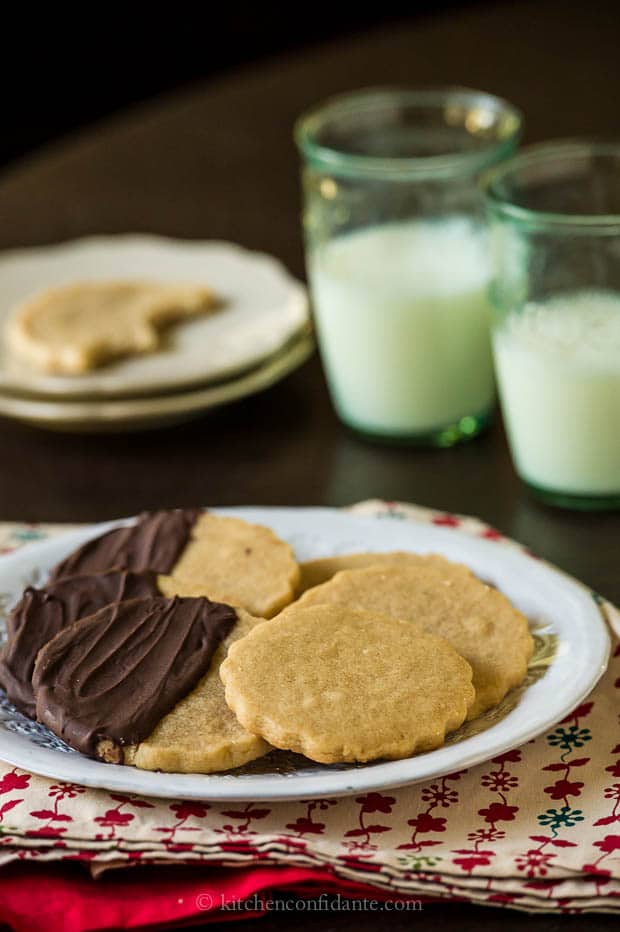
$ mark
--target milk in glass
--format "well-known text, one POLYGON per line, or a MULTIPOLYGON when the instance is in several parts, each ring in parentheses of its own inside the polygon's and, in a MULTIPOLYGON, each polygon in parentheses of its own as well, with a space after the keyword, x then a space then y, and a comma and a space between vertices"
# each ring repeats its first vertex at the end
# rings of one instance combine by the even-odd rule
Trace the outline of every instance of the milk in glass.
POLYGON ((309 272, 321 352, 335 404, 342 418, 349 424, 375 434, 413 436, 422 435, 457 423, 468 416, 486 415, 493 402, 494 390, 487 290, 490 275, 485 234, 479 226, 463 216, 445 219, 396 222, 363 228, 320 244, 309 257, 309 272))
POLYGON ((589 290, 558 295, 544 302, 527 304, 521 312, 509 314, 494 335, 494 348, 502 407, 518 472, 527 481, 539 487, 580 495, 604 495, 620 493, 620 293, 600 290, 589 290))

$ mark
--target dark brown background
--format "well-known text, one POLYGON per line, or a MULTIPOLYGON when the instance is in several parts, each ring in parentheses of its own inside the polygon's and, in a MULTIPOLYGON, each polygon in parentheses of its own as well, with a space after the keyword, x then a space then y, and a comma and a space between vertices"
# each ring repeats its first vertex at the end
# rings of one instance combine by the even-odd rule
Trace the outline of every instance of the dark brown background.
MULTIPOLYGON (((372 83, 465 84, 505 95, 527 113, 526 141, 578 134, 619 135, 620 33, 617 5, 610 3, 525 2, 477 5, 420 17, 255 64, 134 109, 36 153, 5 172, 0 181, 0 247, 46 243, 90 233, 146 231, 185 237, 225 238, 279 255, 296 275, 303 275, 296 154, 291 141, 291 123, 301 109, 330 93, 372 83)), ((158 432, 103 437, 48 434, 0 420, 0 520, 88 521, 132 513, 148 507, 197 504, 345 504, 368 497, 403 499, 447 510, 476 514, 619 602, 620 518, 613 514, 580 514, 546 508, 529 499, 514 476, 500 423, 480 439, 452 450, 430 451, 371 446, 345 431, 332 414, 319 364, 316 358, 273 390, 187 425, 158 432)), ((470 907, 434 905, 414 916, 334 915, 304 919, 305 924, 327 929, 369 928, 468 929, 494 914, 470 907)), ((577 928, 575 919, 538 917, 527 921, 535 929, 577 928)), ((612 917, 588 917, 578 927, 612 929, 612 917)), ((290 916, 275 915, 260 923, 261 929, 286 929, 290 916)), ((502 913, 501 922, 511 928, 525 923, 522 915, 502 913)))

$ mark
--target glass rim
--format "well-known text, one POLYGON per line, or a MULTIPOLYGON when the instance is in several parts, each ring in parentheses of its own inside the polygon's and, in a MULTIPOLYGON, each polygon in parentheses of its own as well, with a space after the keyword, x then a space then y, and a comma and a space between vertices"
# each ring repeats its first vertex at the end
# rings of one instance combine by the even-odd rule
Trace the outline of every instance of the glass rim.
POLYGON ((559 157, 576 156, 616 156, 620 163, 620 141, 601 138, 566 138, 531 145, 502 163, 487 170, 482 177, 480 182, 487 207, 490 211, 529 229, 541 229, 606 233, 614 234, 620 232, 620 213, 599 214, 589 213, 564 213, 560 211, 543 211, 521 206, 499 192, 498 187, 508 176, 530 166, 550 163, 559 157))
POLYGON ((518 141, 523 127, 523 113, 506 99, 489 93, 461 86, 441 86, 426 88, 415 88, 400 86, 375 86, 331 96, 303 113, 295 120, 293 134, 297 147, 308 163, 331 170, 339 175, 413 179, 463 174, 464 169, 481 170, 510 151, 518 141), (474 150, 460 151, 428 156, 377 156, 344 152, 339 149, 316 142, 316 134, 327 119, 354 113, 382 103, 419 104, 438 107, 450 100, 456 103, 486 105, 497 113, 512 117, 513 125, 504 138, 496 138, 474 150))

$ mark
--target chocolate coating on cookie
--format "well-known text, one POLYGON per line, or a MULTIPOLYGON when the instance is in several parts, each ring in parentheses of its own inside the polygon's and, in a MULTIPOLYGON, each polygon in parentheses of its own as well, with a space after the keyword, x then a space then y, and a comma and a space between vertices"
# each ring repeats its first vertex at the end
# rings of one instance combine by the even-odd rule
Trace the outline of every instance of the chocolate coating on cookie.
POLYGON ((125 570, 114 570, 106 573, 62 578, 39 589, 28 587, 7 620, 7 641, 0 655, 0 683, 5 689, 9 698, 17 708, 33 718, 35 714, 35 703, 32 685, 32 678, 36 657, 40 649, 64 628, 82 618, 90 615, 111 603, 138 597, 153 597, 159 595, 156 573, 149 571, 136 573, 125 570))
POLYGON ((203 598, 156 598, 130 600, 110 605, 64 629, 38 653, 33 679, 37 718, 70 745, 87 754, 115 762, 123 762, 123 746, 136 744, 150 735, 157 723, 185 696, 190 692, 208 670, 213 653, 235 624, 238 616, 232 607, 203 598))
POLYGON ((134 524, 114 529, 101 536, 87 542, 73 552, 53 569, 50 577, 52 581, 69 576, 99 573, 112 569, 122 568, 137 571, 150 569, 163 574, 170 572, 189 541, 192 529, 198 517, 203 513, 203 509, 176 509, 142 513, 134 524))

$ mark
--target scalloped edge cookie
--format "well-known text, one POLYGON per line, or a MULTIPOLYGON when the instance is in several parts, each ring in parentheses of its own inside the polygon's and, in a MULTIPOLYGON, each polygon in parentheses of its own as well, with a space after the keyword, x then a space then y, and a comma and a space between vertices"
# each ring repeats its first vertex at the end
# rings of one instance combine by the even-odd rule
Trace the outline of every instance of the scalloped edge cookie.
POLYGON ((169 574, 158 576, 158 586, 163 595, 206 596, 213 600, 241 607, 256 617, 269 618, 281 610, 293 600, 299 581, 299 568, 290 545, 281 539, 270 529, 261 525, 251 524, 240 518, 216 515, 207 511, 198 517, 192 529, 189 541, 169 574))
POLYGON ((295 751, 319 763, 360 762, 383 758, 398 759, 441 746, 448 732, 460 727, 474 698, 471 666, 445 641, 408 622, 333 605, 305 607, 293 606, 276 618, 254 628, 246 637, 232 645, 220 670, 226 702, 246 729, 278 748, 295 751))
POLYGON ((470 720, 499 703, 509 691, 523 681, 533 649, 533 641, 527 620, 500 591, 478 579, 466 566, 452 562, 438 555, 420 556, 415 563, 374 564, 365 568, 339 571, 330 581, 306 591, 296 604, 300 606, 323 604, 338 604, 370 611, 380 611, 392 617, 407 619, 444 638, 469 662, 472 668, 476 699, 468 714, 470 720))

